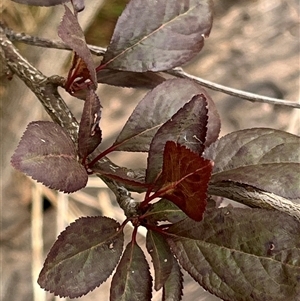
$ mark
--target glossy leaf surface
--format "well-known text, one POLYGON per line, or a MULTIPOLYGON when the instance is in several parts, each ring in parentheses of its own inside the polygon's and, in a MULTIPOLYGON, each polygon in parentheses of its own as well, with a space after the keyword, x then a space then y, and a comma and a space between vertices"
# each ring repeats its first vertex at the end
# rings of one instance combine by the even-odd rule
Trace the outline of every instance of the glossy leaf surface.
POLYGON ((111 69, 114 69, 139 72, 152 71, 160 71, 183 65, 196 55, 202 48, 204 44, 204 38, 209 35, 212 24, 212 3, 208 0, 170 1, 160 0, 156 1, 152 0, 131 0, 118 20, 109 46, 102 63, 111 69))
POLYGON ((120 225, 115 220, 105 217, 86 217, 78 219, 63 231, 58 238, 51 249, 47 257, 42 270, 39 276, 38 282, 40 286, 56 295, 63 297, 67 296, 71 298, 79 297, 94 289, 107 279, 111 274, 117 264, 122 253, 124 237, 123 232, 119 231, 120 225))
POLYGON ((208 212, 200 223, 187 219, 174 225, 169 228, 170 235, 168 241, 172 250, 178 259, 182 267, 189 272, 194 279, 206 289, 224 300, 233 301, 252 301, 256 300, 285 301, 297 300, 300 295, 300 223, 293 218, 278 211, 259 209, 221 208, 208 212))
MULTIPOLYGON (((214 103, 202 87, 192 81, 184 79, 172 79, 164 82, 149 92, 140 102, 134 110, 115 142, 114 145, 118 145, 116 150, 129 151, 139 151, 144 152, 149 151, 150 143, 152 139, 160 127, 167 121, 181 108, 196 95, 202 94, 205 96, 208 103, 208 122, 216 123, 218 128, 209 139, 215 141, 218 137, 220 126, 220 121, 216 115, 211 113, 215 107, 214 103)), ((208 129, 210 125, 208 124, 208 129)))
POLYGON ((77 154, 74 143, 65 131, 58 125, 52 122, 44 121, 32 122, 28 125, 14 154, 12 157, 11 162, 14 167, 36 180, 53 189, 70 193, 85 187, 88 179, 88 176, 85 169, 77 160, 77 154))
POLYGON ((163 161, 163 156, 165 145, 167 141, 173 141, 187 147, 187 148, 200 155, 204 151, 207 128, 208 116, 207 103, 204 95, 200 94, 195 96, 187 103, 165 123, 158 130, 151 142, 148 158, 148 166, 146 176, 146 181, 151 184, 156 178, 162 167, 163 161))
POLYGON ((135 243, 130 242, 127 246, 117 268, 112 280, 110 294, 110 301, 138 301, 142 300, 149 301, 151 300, 152 290, 152 280, 149 269, 149 265, 141 248, 135 243))
POLYGON ((102 139, 102 132, 100 128, 101 110, 101 105, 99 99, 94 90, 89 90, 85 102, 80 123, 78 139, 78 150, 80 158, 85 158, 96 149, 97 146, 101 143, 102 139))
POLYGON ((299 151, 300 139, 299 137, 279 130, 263 128, 255 128, 231 133, 222 138, 205 150, 205 157, 213 160, 215 164, 210 185, 218 186, 220 182, 227 181, 250 185, 264 191, 271 192, 280 196, 291 199, 295 199, 300 198, 299 173, 300 167, 300 155, 299 151))
POLYGON ((154 267, 155 275, 155 282, 154 287, 156 291, 162 288, 169 276, 171 272, 173 264, 173 255, 170 250, 170 248, 166 241, 164 237, 154 231, 148 230, 146 238, 146 245, 148 252, 151 256, 154 267))
POLYGON ((211 161, 204 159, 197 154, 182 146, 171 141, 168 141, 165 146, 162 172, 157 184, 162 182, 162 187, 158 190, 161 192, 160 196, 170 200, 176 204, 183 212, 191 218, 198 221, 201 220, 207 204, 207 189, 210 178, 213 165, 211 161))

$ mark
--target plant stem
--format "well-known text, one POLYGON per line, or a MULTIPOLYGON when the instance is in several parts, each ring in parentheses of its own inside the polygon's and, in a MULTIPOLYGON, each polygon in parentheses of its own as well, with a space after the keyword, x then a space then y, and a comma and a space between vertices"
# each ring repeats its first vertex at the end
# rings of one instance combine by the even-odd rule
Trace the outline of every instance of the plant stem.
MULTIPOLYGON (((247 92, 241 90, 235 89, 222 85, 212 82, 190 74, 185 72, 182 68, 174 68, 163 72, 176 77, 190 79, 207 88, 249 101, 266 103, 274 105, 279 105, 294 108, 300 109, 300 103, 296 101, 291 101, 269 97, 247 92)), ((67 50, 71 50, 69 46, 64 43, 60 41, 56 41, 32 36, 21 33, 15 33, 12 29, 5 28, 5 32, 9 38, 9 39, 25 43, 30 45, 49 48, 62 49, 67 50)), ((94 55, 101 56, 105 54, 106 50, 105 48, 92 45, 87 45, 88 47, 94 55)), ((102 65, 99 70, 105 68, 102 65)))
POLYGON ((190 79, 207 88, 220 92, 233 96, 254 102, 259 102, 266 103, 274 105, 279 105, 286 106, 294 108, 300 108, 300 103, 292 101, 284 100, 260 95, 235 89, 215 83, 190 74, 185 72, 182 68, 175 68, 165 72, 177 77, 190 79))

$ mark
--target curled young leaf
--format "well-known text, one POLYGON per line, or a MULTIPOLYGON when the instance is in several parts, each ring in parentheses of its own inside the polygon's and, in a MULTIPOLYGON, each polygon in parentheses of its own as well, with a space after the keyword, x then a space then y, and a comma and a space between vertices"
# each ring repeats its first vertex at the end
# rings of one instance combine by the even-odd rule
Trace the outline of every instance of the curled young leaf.
POLYGON ((70 193, 85 187, 88 179, 88 176, 85 169, 77 160, 77 154, 74 143, 65 131, 58 125, 52 122, 44 121, 32 122, 28 125, 14 154, 11 159, 11 164, 16 168, 36 180, 53 189, 70 193))
POLYGON ((226 301, 250 301, 261 300, 284 301, 293 301, 298 299, 300 295, 300 223, 293 218, 278 211, 259 209, 221 208, 206 213, 202 221, 198 223, 188 219, 171 226, 168 231, 169 235, 167 240, 181 265, 195 280, 207 290, 226 301))
POLYGON ((84 34, 78 22, 77 18, 66 5, 65 7, 65 13, 61 22, 58 28, 58 35, 68 46, 72 48, 77 55, 74 56, 73 64, 68 77, 67 83, 67 87, 70 87, 75 80, 82 79, 83 81, 90 80, 95 90, 97 86, 97 78, 94 64, 91 53, 86 43, 84 34), (87 73, 86 70, 88 70, 88 75, 87 73), (79 55, 80 59, 77 57, 79 55))
POLYGON ((81 296, 96 288, 110 276, 118 262, 123 250, 124 233, 120 230, 120 225, 115 220, 105 217, 86 217, 78 219, 63 231, 55 242, 48 255, 39 276, 38 282, 41 287, 62 297, 76 298, 81 296))
POLYGON ((95 150, 102 140, 102 132, 100 128, 101 110, 101 105, 98 97, 94 90, 89 90, 85 102, 80 123, 78 138, 78 150, 80 158, 85 158, 95 150))
POLYGON ((159 1, 147 0, 131 0, 118 20, 109 46, 103 60, 102 65, 112 69, 140 72, 153 71, 161 71, 185 64, 201 50, 204 44, 204 39, 209 36, 212 24, 212 2, 208 0, 172 1, 158 0, 159 1))

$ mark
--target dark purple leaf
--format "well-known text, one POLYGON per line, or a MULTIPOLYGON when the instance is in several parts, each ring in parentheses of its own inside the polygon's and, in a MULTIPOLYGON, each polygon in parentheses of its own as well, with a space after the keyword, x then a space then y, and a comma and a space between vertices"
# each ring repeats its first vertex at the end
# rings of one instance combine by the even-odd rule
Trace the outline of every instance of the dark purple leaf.
MULTIPOLYGON (((214 112, 215 105, 204 89, 199 85, 190 80, 184 79, 172 79, 164 82, 151 91, 142 99, 129 118, 123 129, 119 135, 114 145, 117 145, 116 150, 129 151, 140 151, 144 152, 149 151, 150 142, 160 127, 168 120, 182 107, 196 95, 203 94, 208 102, 208 117, 208 127, 210 127, 210 122, 221 125, 216 120, 214 113, 210 116, 210 112, 214 112)), ((220 126, 218 128, 210 138, 210 140, 216 140, 219 134, 220 126)))
POLYGON ((150 274, 149 267, 148 263, 142 250, 136 243, 130 242, 127 246, 122 257, 114 275, 112 280, 110 292, 110 301, 142 301, 150 301, 152 293, 152 279, 150 274))
POLYGON ((172 1, 158 0, 160 1, 146 0, 131 0, 118 20, 108 49, 104 56, 102 64, 111 69, 140 72, 153 71, 163 71, 183 64, 187 62, 197 54, 202 48, 204 44, 204 38, 209 36, 212 24, 212 2, 208 0, 172 1))
POLYGON ((102 140, 102 132, 100 128, 101 110, 101 105, 99 99, 94 90, 89 90, 84 106, 83 110, 79 129, 78 144, 78 150, 80 158, 85 158, 95 150, 102 140))
MULTIPOLYGON (((86 67, 89 72, 89 79, 93 84, 94 88, 98 87, 97 86, 97 78, 94 64, 91 53, 87 46, 84 34, 80 26, 76 17, 66 5, 65 8, 65 13, 63 18, 58 28, 58 34, 61 39, 70 47, 74 50, 77 55, 84 61, 86 67)), ((70 81, 72 76, 73 81, 78 78, 82 77, 82 66, 78 69, 73 66, 72 69, 74 69, 74 74, 69 75, 68 81, 70 81)), ((79 65, 78 64, 78 59, 76 63, 72 65, 79 65)), ((86 76, 83 76, 84 80, 86 80, 86 76)))
POLYGON ((183 287, 183 276, 181 270, 177 261, 173 256, 172 259, 172 269, 170 274, 163 287, 163 292, 162 301, 179 301, 182 299, 183 291, 182 293, 183 287))
MULTIPOLYGON (((210 186, 216 186, 225 181, 229 181, 234 183, 250 185, 264 191, 270 192, 286 198, 295 199, 300 198, 299 174, 300 166, 300 155, 299 151, 300 139, 299 137, 279 130, 262 128, 254 128, 230 133, 213 144, 205 151, 205 157, 215 162, 214 168, 210 186)), ((220 188, 223 191, 227 187, 220 188)))
POLYGON ((34 179, 53 189, 59 190, 70 193, 85 187, 88 177, 84 167, 77 161, 77 154, 74 143, 65 131, 58 125, 52 122, 42 121, 30 123, 25 131, 17 148, 11 160, 12 165, 17 169, 30 176, 34 179))
POLYGON ((71 1, 69 0, 13 0, 11 1, 23 4, 38 6, 52 6, 65 3, 71 1))
POLYGON ((168 241, 174 254, 178 259, 182 267, 201 285, 207 290, 226 301, 270 300, 275 301, 295 301, 300 295, 300 223, 290 216, 277 211, 258 209, 222 208, 208 212, 200 223, 187 219, 170 227, 168 231, 170 235, 168 241))
POLYGON ((105 217, 97 217, 86 217, 78 219, 63 231, 58 238, 51 249, 47 257, 42 270, 39 276, 38 282, 41 287, 62 297, 67 296, 71 298, 79 297, 96 288, 110 276, 118 262, 123 250, 124 233, 120 230, 120 225, 115 220, 105 217))
POLYGON ((155 283, 154 287, 156 291, 162 288, 169 276, 171 272, 173 265, 173 255, 170 250, 170 248, 166 241, 164 237, 154 231, 148 230, 146 238, 146 246, 149 253, 151 257, 154 266, 155 276, 155 283))
POLYGON ((156 133, 150 144, 150 150, 148 156, 148 165, 146 175, 146 181, 151 184, 156 178, 162 168, 163 162, 163 155, 166 141, 173 141, 183 146, 185 146, 197 154, 201 155, 204 150, 204 146, 207 130, 208 113, 206 100, 205 96, 203 94, 195 96, 172 116, 169 120, 162 125, 156 133))
POLYGON ((102 83, 117 86, 133 88, 143 88, 152 89, 163 82, 165 78, 158 74, 151 72, 140 73, 134 72, 105 69, 103 69, 97 72, 97 77, 98 83, 102 83))

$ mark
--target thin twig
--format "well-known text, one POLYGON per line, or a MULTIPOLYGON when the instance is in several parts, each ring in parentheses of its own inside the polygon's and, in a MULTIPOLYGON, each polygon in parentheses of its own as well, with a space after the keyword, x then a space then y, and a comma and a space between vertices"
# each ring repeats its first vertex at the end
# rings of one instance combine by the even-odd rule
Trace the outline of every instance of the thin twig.
MULTIPOLYGON (((173 76, 177 77, 190 79, 207 88, 249 101, 266 103, 274 105, 279 105, 294 108, 300 109, 300 103, 295 101, 291 101, 269 97, 256 94, 232 88, 212 82, 190 74, 185 72, 182 68, 173 68, 173 69, 165 71, 164 72, 173 76)), ((70 47, 61 41, 57 40, 51 40, 37 37, 29 35, 22 33, 16 33, 12 30, 7 28, 6 27, 5 32, 11 41, 17 41, 25 43, 30 45, 43 47, 48 48, 62 49, 67 50, 71 50, 70 47)), ((94 55, 101 56, 105 54, 106 50, 105 48, 92 45, 88 45, 88 47, 94 55)))
POLYGON ((212 82, 190 74, 185 72, 182 68, 175 68, 166 72, 167 73, 177 77, 185 78, 190 79, 198 83, 203 86, 213 90, 221 92, 232 96, 237 97, 254 102, 259 102, 290 107, 295 108, 300 108, 300 103, 292 101, 285 100, 264 96, 252 93, 243 91, 225 86, 212 82))
MULTIPOLYGON (((4 31, 7 37, 12 41, 16 41, 24 43, 29 45, 41 47, 45 48, 49 48, 65 50, 72 50, 69 46, 60 40, 50 40, 46 38, 42 38, 30 35, 23 33, 17 33, 12 30, 12 29, 6 27, 5 26, 4 31)), ((88 47, 91 51, 91 53, 97 56, 101 56, 106 52, 106 48, 104 48, 88 44, 88 47)))

